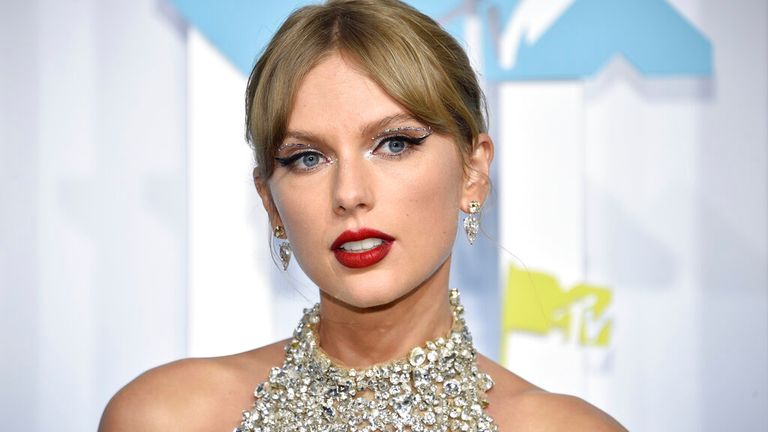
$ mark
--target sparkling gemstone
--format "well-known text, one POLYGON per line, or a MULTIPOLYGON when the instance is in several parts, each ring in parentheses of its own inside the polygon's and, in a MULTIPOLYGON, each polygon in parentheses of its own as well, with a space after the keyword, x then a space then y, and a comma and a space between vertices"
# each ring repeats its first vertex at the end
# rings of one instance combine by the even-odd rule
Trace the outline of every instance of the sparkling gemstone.
POLYGON ((274 382, 278 377, 282 371, 281 370, 281 369, 277 367, 273 367, 270 371, 269 376, 269 380, 270 382, 274 382))
POLYGON ((475 360, 476 353, 471 343, 471 337, 461 316, 462 310, 458 302, 458 293, 452 290, 451 295, 454 323, 448 337, 435 339, 411 350, 407 357, 390 363, 362 370, 347 369, 334 363, 320 351, 313 328, 319 321, 318 305, 309 310, 294 333, 294 337, 285 348, 286 353, 283 366, 270 371, 268 382, 260 384, 254 391, 256 400, 252 409, 244 414, 238 432, 385 432, 446 432, 463 431, 497 432, 497 428, 490 417, 482 411, 488 402, 483 398, 483 389, 493 385, 489 376, 478 370, 475 360))
POLYGON ((454 397, 458 395, 460 391, 460 385, 456 379, 452 379, 444 382, 443 385, 444 392, 449 396, 454 397))
POLYGON ((326 419, 331 420, 335 417, 335 412, 332 407, 328 406, 324 406, 322 409, 322 412, 326 419))
POLYGON ((494 383, 492 379, 488 374, 484 373, 479 373, 478 375, 480 387, 483 391, 488 391, 493 387, 494 383))
POLYGON ((474 243, 475 240, 479 231, 479 220, 476 215, 470 215, 464 219, 464 223, 463 224, 470 244, 474 243))
POLYGON ((419 366, 425 362, 426 356, 423 348, 417 346, 410 352, 409 359, 409 363, 414 366, 419 366))
POLYGON ((430 426, 435 424, 436 422, 436 417, 434 413, 430 411, 429 411, 423 415, 423 423, 430 426))
POLYGON ((404 418, 410 416, 411 408, 413 400, 411 396, 405 396, 400 398, 399 398, 394 402, 393 406, 395 410, 400 416, 404 418))
POLYGON ((456 289, 454 288, 449 291, 449 299, 453 301, 458 301, 459 299, 459 291, 456 289))

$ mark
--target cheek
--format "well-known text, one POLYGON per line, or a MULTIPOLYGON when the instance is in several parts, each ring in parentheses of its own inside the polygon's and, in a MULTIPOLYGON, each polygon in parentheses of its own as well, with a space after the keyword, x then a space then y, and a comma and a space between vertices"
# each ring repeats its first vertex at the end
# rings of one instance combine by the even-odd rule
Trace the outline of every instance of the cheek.
POLYGON ((272 193, 276 208, 289 236, 292 243, 298 244, 311 243, 327 224, 322 218, 327 206, 327 197, 315 190, 313 194, 300 192, 307 189, 287 180, 283 180, 272 185, 272 193))
POLYGON ((409 225, 430 235, 440 235, 452 239, 455 234, 455 227, 458 211, 460 207, 462 176, 460 162, 450 159, 448 160, 434 160, 423 164, 421 169, 412 171, 412 177, 408 179, 403 188, 401 199, 405 197, 406 207, 404 214, 411 222, 409 225))

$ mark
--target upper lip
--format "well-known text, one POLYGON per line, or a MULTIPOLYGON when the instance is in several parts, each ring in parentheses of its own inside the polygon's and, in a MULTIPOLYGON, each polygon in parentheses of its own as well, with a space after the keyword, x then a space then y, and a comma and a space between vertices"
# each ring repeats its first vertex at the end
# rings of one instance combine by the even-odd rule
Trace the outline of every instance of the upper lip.
POLYGON ((395 241, 394 237, 377 230, 368 228, 362 228, 355 230, 347 230, 341 233, 331 245, 331 249, 334 250, 340 248, 344 243, 363 240, 367 238, 377 238, 386 241, 395 241))

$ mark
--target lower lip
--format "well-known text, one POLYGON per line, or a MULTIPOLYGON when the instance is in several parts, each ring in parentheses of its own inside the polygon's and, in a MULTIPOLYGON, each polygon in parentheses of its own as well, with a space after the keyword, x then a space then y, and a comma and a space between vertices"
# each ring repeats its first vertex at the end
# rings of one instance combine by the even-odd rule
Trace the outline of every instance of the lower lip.
POLYGON ((350 268, 365 268, 373 265, 384 259, 389 252, 391 247, 391 242, 386 241, 374 248, 363 252, 354 253, 339 249, 334 250, 335 257, 343 266, 350 268))

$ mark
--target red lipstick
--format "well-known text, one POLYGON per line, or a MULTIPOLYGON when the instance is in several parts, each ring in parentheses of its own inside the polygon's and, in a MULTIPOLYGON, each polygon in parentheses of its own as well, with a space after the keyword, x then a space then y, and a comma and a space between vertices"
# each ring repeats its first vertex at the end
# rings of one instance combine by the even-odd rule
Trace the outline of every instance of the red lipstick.
POLYGON ((363 268, 371 266, 377 263, 386 257, 391 247, 392 243, 395 239, 393 237, 379 231, 367 228, 362 228, 355 231, 347 230, 340 234, 331 246, 337 260, 343 265, 350 268, 363 268), (355 251, 347 250, 340 247, 345 243, 361 241, 365 239, 380 239, 382 242, 376 246, 366 250, 355 251))

